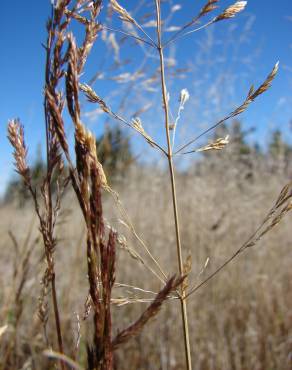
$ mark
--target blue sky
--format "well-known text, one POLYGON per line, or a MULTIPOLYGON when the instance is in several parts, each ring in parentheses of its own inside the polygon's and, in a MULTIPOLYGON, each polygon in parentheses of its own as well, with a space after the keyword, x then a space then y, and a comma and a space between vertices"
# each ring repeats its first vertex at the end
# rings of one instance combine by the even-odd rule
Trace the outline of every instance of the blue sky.
MULTIPOLYGON (((276 3, 271 1, 250 0, 245 11, 235 19, 217 24, 215 29, 221 42, 216 42, 213 29, 186 38, 174 49, 169 50, 169 57, 173 52, 180 65, 189 65, 190 61, 196 63, 194 70, 185 80, 171 83, 168 89, 175 94, 182 86, 194 91, 194 96, 202 96, 200 83, 194 84, 203 69, 206 76, 204 88, 208 90, 210 81, 215 79, 217 72, 231 76, 233 83, 229 99, 229 92, 219 109, 226 113, 233 103, 245 96, 251 82, 257 84, 263 81, 272 68, 276 61, 280 60, 280 70, 271 90, 259 99, 242 118, 246 126, 257 126, 255 137, 262 145, 266 141, 272 128, 279 127, 290 141, 289 122, 292 116, 292 0, 280 0, 276 3), (205 54, 204 45, 212 39, 213 45, 205 54), (243 39, 244 32, 248 27, 247 40, 243 39), (204 59, 208 53, 208 65, 204 59), (236 74, 239 69, 244 72, 236 74)), ((33 160, 37 145, 43 142, 44 132, 42 97, 44 66, 44 50, 40 44, 46 40, 45 26, 50 10, 50 0, 31 0, 18 2, 6 1, 1 4, 0 40, 1 44, 0 75, 0 146, 1 150, 0 161, 0 195, 13 172, 11 148, 6 137, 7 120, 18 116, 25 126, 26 141, 30 151, 30 159, 33 160)), ((176 13, 171 24, 179 25, 193 17, 204 3, 204 1, 187 0, 172 2, 185 5, 176 13)), ((94 51, 89 62, 88 73, 84 78, 84 82, 95 74, 107 56, 103 45, 98 50, 94 51)), ((112 81, 101 80, 98 84, 98 91, 101 96, 109 94, 114 85, 112 81)), ((133 51, 132 45, 128 45, 122 50, 123 58, 129 56, 140 63, 141 53, 133 51)), ((130 0, 119 0, 122 5, 131 10, 138 1, 130 0)), ((221 10, 230 5, 232 1, 220 0, 221 10)), ((112 93, 111 99, 112 105, 118 105, 119 97, 112 93)), ((186 114, 191 118, 194 107, 189 105, 186 114)), ((135 150, 139 151, 139 145, 136 143, 135 150)), ((125 72, 127 67, 123 68, 119 72, 125 72)), ((103 126, 95 131, 100 132, 103 126)), ((149 27, 149 33, 154 32, 149 27)), ((89 125, 95 125, 93 120, 89 125)), ((119 27, 118 21, 114 26, 119 27)), ((222 89, 226 86, 224 81, 222 89)), ((155 60, 150 63, 155 65, 155 60)), ((202 103, 197 99, 197 104, 202 103)))

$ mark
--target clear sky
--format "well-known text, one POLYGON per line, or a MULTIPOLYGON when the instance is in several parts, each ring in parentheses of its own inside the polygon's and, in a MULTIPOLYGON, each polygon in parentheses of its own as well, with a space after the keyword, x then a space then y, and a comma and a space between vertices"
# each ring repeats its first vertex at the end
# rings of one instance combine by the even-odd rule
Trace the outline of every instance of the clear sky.
MULTIPOLYGON (((233 20, 216 25, 221 42, 210 49, 208 59, 216 61, 225 45, 229 45, 220 63, 221 71, 232 69, 232 76, 236 75, 236 71, 244 62, 246 66, 240 78, 247 80, 233 80, 233 90, 235 100, 245 96, 247 91, 242 88, 254 83, 260 83, 271 70, 276 61, 280 60, 280 72, 271 90, 259 99, 243 117, 245 124, 257 127, 256 139, 263 144, 271 128, 280 127, 290 141, 289 122, 292 116, 292 0, 269 1, 257 0, 250 0, 244 13, 233 20), (248 28, 248 40, 243 40, 244 31, 248 28), (224 44, 225 35, 232 42, 224 44), (240 51, 235 50, 240 43, 240 51)), ((4 189, 6 183, 13 173, 11 148, 6 137, 7 120, 18 116, 25 126, 26 141, 30 150, 30 159, 33 159, 37 144, 43 142, 43 117, 42 94, 44 67, 44 51, 41 45, 46 39, 45 24, 50 12, 50 0, 31 0, 27 1, 3 1, 1 5, 0 41, 1 45, 0 78, 0 194, 4 189)), ((182 41, 179 48, 175 49, 176 57, 183 65, 186 54, 190 55, 196 63, 203 63, 205 70, 203 47, 213 34, 203 32, 201 36, 194 35, 182 41)), ((182 9, 176 13, 172 23, 176 26, 195 15, 205 1, 199 0, 173 1, 173 4, 183 4, 182 9)), ((104 54, 96 51, 91 60, 89 76, 97 72, 104 54)), ((137 2, 136 0, 120 0, 121 4, 131 10, 137 2)), ((98 85, 102 95, 108 93, 109 85, 104 81, 98 85)), ((222 0, 218 2, 222 10, 233 2, 232 1, 222 0)), ((218 65, 210 71, 209 79, 215 77, 218 65)), ((124 53, 134 56, 132 49, 126 46, 124 53)), ((196 84, 189 88, 195 90, 196 84)), ((178 86, 186 85, 185 81, 178 86)), ((198 94, 199 87, 194 94, 198 94)))

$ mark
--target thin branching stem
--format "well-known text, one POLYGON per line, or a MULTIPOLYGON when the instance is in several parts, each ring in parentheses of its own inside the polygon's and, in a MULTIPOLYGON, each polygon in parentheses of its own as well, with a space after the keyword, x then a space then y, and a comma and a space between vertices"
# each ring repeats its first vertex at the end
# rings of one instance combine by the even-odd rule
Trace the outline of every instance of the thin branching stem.
MULTIPOLYGON (((134 126, 125 119, 114 112, 111 111, 111 116, 117 120, 123 123, 127 126, 133 129, 141 135, 143 136, 134 126)), ((163 154, 167 156, 168 154, 166 150, 156 142, 152 139, 148 137, 147 140, 155 147, 160 150, 163 154)))
POLYGON ((183 26, 168 40, 164 43, 164 47, 168 46, 169 44, 173 42, 181 36, 184 31, 188 28, 192 26, 192 25, 196 23, 199 18, 199 16, 197 16, 197 17, 193 19, 189 22, 187 23, 183 26))
MULTIPOLYGON (((169 109, 166 84, 164 57, 161 36, 161 7, 160 0, 155 0, 157 20, 157 28, 158 48, 160 63, 160 74, 164 113, 165 119, 165 128, 168 152, 167 154, 171 184, 171 190, 173 207, 176 239, 177 256, 180 275, 182 276, 184 272, 183 265, 182 250, 180 236, 179 219, 178 212, 175 177, 172 150, 172 146, 169 129, 169 109)), ((181 304, 181 312, 183 324, 184 338, 186 362, 188 370, 192 370, 191 358, 190 343, 187 310, 187 302, 185 298, 185 290, 182 285, 180 300, 181 304)))
POLYGON ((257 228, 241 246, 229 257, 213 272, 206 278, 198 284, 194 286, 190 289, 185 297, 186 298, 196 292, 201 288, 204 286, 211 280, 215 277, 228 265, 234 260, 235 260, 237 256, 244 252, 251 241, 255 239, 257 235, 266 223, 273 215, 276 209, 274 207, 270 209, 270 210, 259 226, 257 228))
POLYGON ((226 121, 235 116, 234 115, 233 111, 232 113, 225 117, 221 120, 215 123, 215 124, 211 126, 193 139, 188 142, 175 151, 174 155, 181 154, 186 154, 193 153, 193 150, 191 151, 181 153, 182 151, 188 147, 193 144, 201 138, 222 124, 226 121))
MULTIPOLYGON (((178 33, 176 37, 172 38, 166 42, 163 46, 164 48, 168 46, 172 43, 176 42, 177 40, 195 32, 199 31, 206 28, 211 25, 215 22, 215 19, 212 19, 212 20, 201 26, 192 30, 181 34, 180 32, 178 33)), ((189 25, 186 26, 189 27, 189 25)), ((184 30, 186 28, 185 26, 184 30)))
MULTIPOLYGON (((144 262, 145 267, 153 273, 161 282, 165 283, 167 280, 167 276, 165 272, 163 270, 157 259, 155 258, 148 247, 144 241, 138 234, 128 214, 119 197, 118 193, 116 193, 113 189, 109 188, 107 189, 111 195, 112 195, 116 203, 116 204, 122 215, 125 219, 127 227, 129 228, 134 236, 142 246, 147 254, 158 269, 163 278, 147 264, 144 262)), ((135 253, 137 253, 136 250, 135 253)))
POLYGON ((156 43, 155 42, 150 36, 139 23, 135 22, 135 24, 140 31, 147 37, 152 45, 152 46, 157 47, 156 43))
POLYGON ((106 26, 103 25, 102 28, 106 30, 108 30, 112 32, 119 33, 123 35, 134 39, 138 41, 146 44, 152 47, 156 48, 156 47, 155 43, 146 40, 140 37, 130 33, 124 31, 119 29, 116 29, 106 26))

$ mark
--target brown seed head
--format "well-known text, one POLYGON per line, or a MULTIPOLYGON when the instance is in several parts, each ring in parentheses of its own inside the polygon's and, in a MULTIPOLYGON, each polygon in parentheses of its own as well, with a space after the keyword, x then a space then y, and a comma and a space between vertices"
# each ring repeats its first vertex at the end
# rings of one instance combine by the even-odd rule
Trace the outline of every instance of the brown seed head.
POLYGON ((215 22, 234 17, 237 13, 241 12, 246 7, 247 1, 238 1, 223 11, 223 13, 222 13, 215 18, 215 22))
POLYGON ((122 7, 116 0, 110 0, 111 8, 112 6, 113 10, 119 14, 121 19, 126 22, 128 22, 133 24, 137 23, 135 21, 127 11, 127 10, 122 7))
POLYGON ((217 8, 217 7, 215 4, 219 1, 217 0, 208 0, 208 1, 203 7, 200 12, 199 17, 201 17, 207 14, 208 13, 209 13, 217 8))
POLYGON ((8 128, 8 138, 14 149, 13 155, 15 159, 15 166, 19 174, 28 182, 30 178, 29 172, 29 167, 28 167, 26 158, 27 154, 27 150, 24 139, 24 132, 23 127, 18 119, 13 120, 9 121, 8 128))
POLYGON ((278 71, 279 67, 279 62, 277 62, 273 68, 271 72, 267 77, 266 79, 260 87, 254 92, 253 93, 250 97, 252 100, 266 91, 271 87, 271 84, 275 77, 278 71))

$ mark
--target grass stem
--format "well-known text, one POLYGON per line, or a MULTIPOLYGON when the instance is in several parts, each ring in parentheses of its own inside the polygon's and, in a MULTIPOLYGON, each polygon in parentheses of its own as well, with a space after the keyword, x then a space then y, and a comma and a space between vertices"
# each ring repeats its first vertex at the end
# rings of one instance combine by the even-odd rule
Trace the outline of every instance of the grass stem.
MULTIPOLYGON (((160 0, 155 0, 156 5, 157 23, 157 27, 158 47, 160 63, 160 75, 165 121, 165 129, 168 149, 167 156, 170 176, 171 184, 171 191, 173 207, 175 228, 176 240, 177 256, 180 276, 183 276, 183 263, 181 242, 177 201, 175 177, 173 159, 172 150, 172 146, 169 129, 169 109, 167 93, 165 73, 165 67, 163 50, 161 38, 161 11, 160 0)), ((181 302, 181 312, 183 325, 184 339, 186 363, 188 370, 192 370, 191 357, 190 344, 187 309, 187 302, 185 298, 185 291, 182 284, 180 300, 181 302)))

